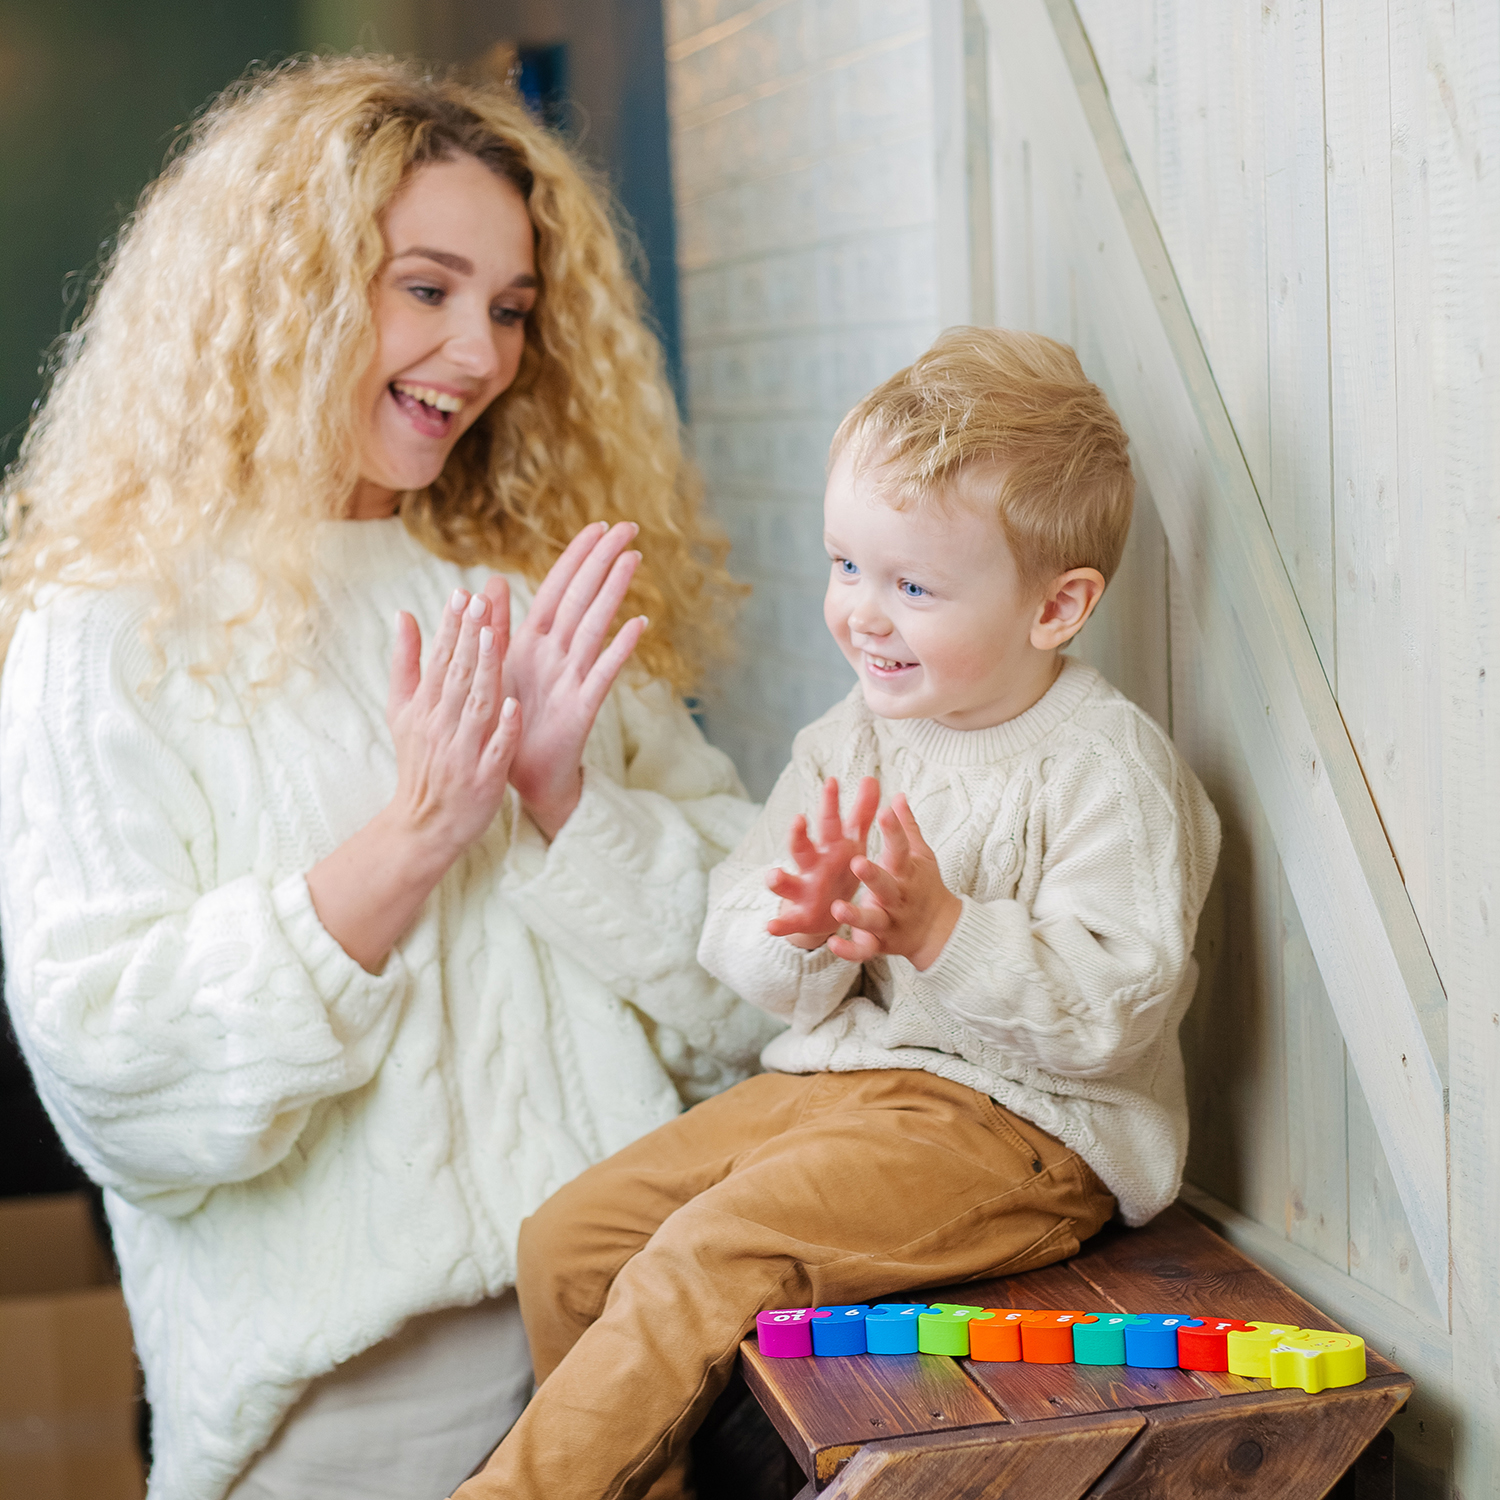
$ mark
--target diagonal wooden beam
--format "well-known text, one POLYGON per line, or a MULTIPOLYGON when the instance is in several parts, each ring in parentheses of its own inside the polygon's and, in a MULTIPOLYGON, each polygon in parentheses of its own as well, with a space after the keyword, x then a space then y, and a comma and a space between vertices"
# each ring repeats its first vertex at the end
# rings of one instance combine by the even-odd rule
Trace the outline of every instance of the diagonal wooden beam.
MULTIPOLYGON (((1104 367, 1092 371, 1124 419, 1209 656, 1222 674, 1234 725, 1439 1305, 1449 1305, 1446 997, 1171 262, 1110 105, 1109 93, 1072 0, 985 0, 1001 77, 999 113, 1025 125, 1032 191, 1043 196, 1046 223, 1068 225, 1080 320, 1104 367)), ((1040 255, 1066 254, 1066 245, 1037 245, 1040 255)))
POLYGON ((866 1444, 822 1494, 825 1500, 980 1500, 1002 1495, 1007 1500, 1078 1500, 1147 1424, 1139 1412, 1127 1412, 1030 1424, 1022 1431, 995 1429, 891 1439, 866 1444))

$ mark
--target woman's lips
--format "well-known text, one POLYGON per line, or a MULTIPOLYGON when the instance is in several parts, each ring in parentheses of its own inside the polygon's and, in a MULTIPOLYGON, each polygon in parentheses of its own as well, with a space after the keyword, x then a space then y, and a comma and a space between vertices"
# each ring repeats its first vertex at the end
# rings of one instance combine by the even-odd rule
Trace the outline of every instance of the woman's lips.
POLYGON ((456 413, 441 411, 393 385, 388 387, 389 393, 398 407, 422 436, 439 439, 445 438, 450 432, 456 413))

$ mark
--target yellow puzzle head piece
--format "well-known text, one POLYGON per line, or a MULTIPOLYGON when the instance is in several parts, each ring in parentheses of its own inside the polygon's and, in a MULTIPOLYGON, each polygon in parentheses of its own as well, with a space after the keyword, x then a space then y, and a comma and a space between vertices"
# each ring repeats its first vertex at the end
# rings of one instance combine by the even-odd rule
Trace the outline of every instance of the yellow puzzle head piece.
POLYGON ((1273 1386, 1281 1388, 1299 1387, 1310 1393, 1360 1383, 1366 1376, 1365 1342, 1355 1335, 1305 1330, 1286 1336, 1269 1350, 1270 1376, 1273 1386))
POLYGON ((1264 1379, 1271 1375, 1269 1356, 1272 1347, 1282 1342, 1289 1336, 1300 1332, 1296 1325, 1266 1320, 1248 1320, 1248 1328, 1241 1331, 1231 1331, 1226 1335, 1228 1371, 1233 1374, 1264 1379))

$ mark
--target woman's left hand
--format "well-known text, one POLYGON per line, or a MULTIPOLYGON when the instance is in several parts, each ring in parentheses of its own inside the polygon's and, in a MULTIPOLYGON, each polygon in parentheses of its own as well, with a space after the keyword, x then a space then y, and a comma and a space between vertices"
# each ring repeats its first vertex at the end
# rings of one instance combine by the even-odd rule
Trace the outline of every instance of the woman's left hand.
POLYGON ((529 613, 511 641, 504 663, 504 692, 521 703, 522 738, 509 770, 509 779, 534 823, 550 839, 555 837, 578 803, 582 788, 581 756, 600 707, 648 623, 643 615, 626 621, 606 648, 603 643, 640 561, 640 553, 625 550, 638 532, 636 525, 595 523, 578 534, 556 562, 538 590, 529 613))

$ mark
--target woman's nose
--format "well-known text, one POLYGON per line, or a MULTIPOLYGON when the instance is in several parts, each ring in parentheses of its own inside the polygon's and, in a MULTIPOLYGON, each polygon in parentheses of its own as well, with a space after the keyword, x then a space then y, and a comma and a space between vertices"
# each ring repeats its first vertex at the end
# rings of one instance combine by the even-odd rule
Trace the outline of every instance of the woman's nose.
POLYGON ((454 331, 447 342, 445 352, 454 365, 472 378, 481 381, 491 379, 498 371, 500 362, 494 334, 495 324, 486 316, 481 322, 466 323, 454 331))

